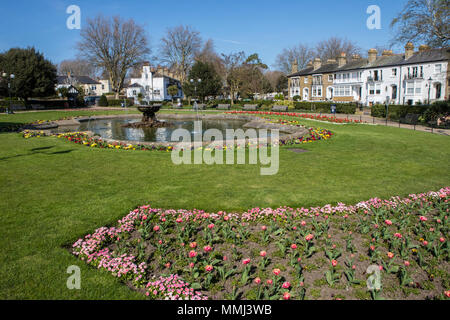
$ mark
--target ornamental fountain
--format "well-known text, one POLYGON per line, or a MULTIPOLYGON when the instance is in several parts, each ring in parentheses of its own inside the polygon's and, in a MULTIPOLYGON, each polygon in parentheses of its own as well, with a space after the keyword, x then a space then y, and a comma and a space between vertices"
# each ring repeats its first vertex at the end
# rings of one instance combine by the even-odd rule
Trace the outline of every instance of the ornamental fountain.
POLYGON ((124 127, 135 128, 156 128, 165 127, 169 125, 165 122, 158 121, 156 117, 156 113, 159 111, 162 106, 161 104, 154 104, 156 105, 146 106, 138 106, 137 108, 140 112, 144 113, 140 122, 131 123, 124 125, 124 127))

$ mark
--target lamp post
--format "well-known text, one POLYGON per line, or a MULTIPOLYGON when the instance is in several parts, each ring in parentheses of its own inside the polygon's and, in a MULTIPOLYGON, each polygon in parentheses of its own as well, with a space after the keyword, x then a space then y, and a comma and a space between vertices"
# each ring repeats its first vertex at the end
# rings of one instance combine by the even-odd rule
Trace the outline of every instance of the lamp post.
POLYGON ((9 99, 9 108, 7 111, 8 114, 14 114, 13 110, 12 109, 12 101, 11 84, 16 75, 10 73, 9 78, 7 73, 3 73, 2 76, 4 78, 8 81, 8 85, 9 99))
POLYGON ((428 80, 428 105, 430 105, 430 98, 431 90, 432 78, 431 76, 428 80))
POLYGON ((190 83, 193 84, 194 84, 195 95, 195 99, 196 99, 194 103, 195 105, 196 107, 197 105, 197 84, 200 84, 202 80, 201 79, 197 79, 197 81, 193 80, 195 79, 190 79, 190 83))

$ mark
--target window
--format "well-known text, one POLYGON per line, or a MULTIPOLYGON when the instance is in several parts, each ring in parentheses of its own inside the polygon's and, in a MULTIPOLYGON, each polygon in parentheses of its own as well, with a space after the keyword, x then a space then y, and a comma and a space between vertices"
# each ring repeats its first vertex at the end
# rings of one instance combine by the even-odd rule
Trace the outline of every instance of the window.
POLYGON ((340 97, 348 97, 352 95, 352 91, 351 86, 347 86, 349 85, 345 86, 340 86, 336 87, 334 91, 334 95, 340 97))
POLYGON ((320 86, 314 86, 312 89, 312 96, 315 97, 322 97, 322 87, 320 86))
POLYGON ((328 77, 328 81, 331 82, 333 81, 333 75, 329 75, 328 77))
POLYGON ((308 82, 308 77, 305 77, 304 79, 304 83, 307 84, 308 82))
POLYGON ((374 95, 375 93, 375 86, 374 84, 370 84, 369 87, 369 93, 370 95, 374 95))
POLYGON ((377 94, 381 94, 381 88, 380 84, 376 84, 376 91, 375 89, 376 93, 377 94))
POLYGON ((435 67, 435 73, 441 73, 442 71, 442 65, 440 64, 436 64, 435 67))
POLYGON ((397 76, 397 68, 393 68, 395 69, 392 69, 392 76, 395 76, 393 77, 397 76))

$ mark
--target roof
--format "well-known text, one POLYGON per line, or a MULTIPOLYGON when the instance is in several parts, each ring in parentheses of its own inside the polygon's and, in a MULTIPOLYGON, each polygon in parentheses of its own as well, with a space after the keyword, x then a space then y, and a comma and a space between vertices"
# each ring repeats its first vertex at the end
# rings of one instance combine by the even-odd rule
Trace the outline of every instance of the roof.
POLYGON ((142 88, 142 86, 141 85, 137 83, 133 83, 133 84, 127 86, 127 88, 142 88))
POLYGON ((378 56, 376 60, 372 63, 369 63, 368 59, 360 59, 351 61, 340 67, 336 64, 326 64, 315 70, 311 67, 301 70, 298 72, 288 75, 288 77, 293 77, 327 73, 374 68, 394 66, 398 66, 416 64, 431 62, 446 61, 450 60, 450 48, 446 48, 434 49, 430 49, 414 53, 412 57, 405 59, 405 54, 396 54, 388 56, 378 56))
POLYGON ((87 76, 70 76, 71 80, 70 81, 68 76, 57 76, 57 83, 62 85, 63 84, 70 84, 71 82, 83 84, 101 84, 101 83, 87 76))

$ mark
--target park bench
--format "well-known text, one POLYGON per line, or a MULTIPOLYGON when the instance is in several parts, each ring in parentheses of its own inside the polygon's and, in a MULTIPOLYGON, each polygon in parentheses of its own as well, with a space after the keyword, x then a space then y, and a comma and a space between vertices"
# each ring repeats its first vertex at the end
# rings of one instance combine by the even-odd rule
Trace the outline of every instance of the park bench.
POLYGON ((206 107, 205 104, 196 104, 198 105, 194 105, 193 108, 195 110, 205 110, 206 107))
POLYGON ((12 105, 11 108, 12 111, 22 111, 26 110, 26 107, 22 105, 12 105))
POLYGON ((272 111, 277 112, 287 112, 288 110, 288 106, 275 105, 272 107, 272 111))
POLYGON ((230 104, 219 104, 217 108, 219 110, 230 110, 230 104))
POLYGON ((400 118, 400 122, 402 123, 409 124, 417 124, 419 117, 419 115, 417 114, 407 114, 404 118, 400 118))
POLYGON ((243 108, 244 111, 257 111, 258 107, 258 105, 255 105, 245 104, 243 108))

